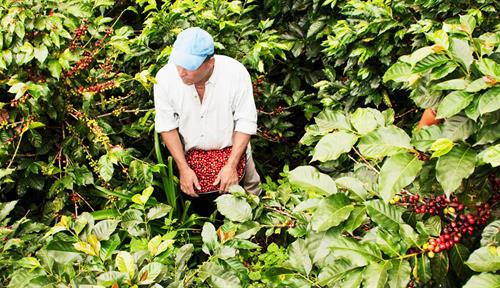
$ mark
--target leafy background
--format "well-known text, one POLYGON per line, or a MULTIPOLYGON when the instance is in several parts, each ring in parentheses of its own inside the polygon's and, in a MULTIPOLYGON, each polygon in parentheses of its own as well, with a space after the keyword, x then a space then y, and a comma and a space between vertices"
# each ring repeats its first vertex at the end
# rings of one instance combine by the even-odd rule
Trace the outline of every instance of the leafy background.
POLYGON ((15 287, 275 287, 433 287, 499 287, 498 215, 500 147, 499 137, 500 79, 500 27, 497 1, 288 1, 179 1, 164 3, 143 0, 129 1, 4 1, 0 4, 0 67, 0 238, 0 271, 2 286, 15 287), (214 36, 217 52, 239 59, 253 75, 255 100, 259 111, 258 135, 252 139, 259 172, 263 176, 265 193, 258 199, 237 188, 216 200, 223 219, 197 217, 178 193, 172 161, 154 133, 152 89, 156 72, 166 63, 177 33, 190 26, 201 26, 214 36), (430 241, 444 237, 453 221, 467 229, 454 245, 435 253, 428 248, 430 241), (434 108, 441 123, 418 130, 418 119, 425 108, 434 108), (416 212, 442 195, 438 213, 416 212), (475 224, 467 224, 469 213, 475 224), (408 198, 419 194, 417 202, 408 198))

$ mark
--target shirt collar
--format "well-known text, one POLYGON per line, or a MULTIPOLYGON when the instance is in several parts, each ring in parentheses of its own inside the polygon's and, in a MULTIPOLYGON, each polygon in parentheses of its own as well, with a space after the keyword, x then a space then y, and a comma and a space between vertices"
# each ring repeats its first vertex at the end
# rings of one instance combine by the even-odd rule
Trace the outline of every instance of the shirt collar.
POLYGON ((214 66, 212 74, 206 83, 207 84, 215 84, 217 80, 218 72, 217 58, 214 54, 215 59, 214 66))

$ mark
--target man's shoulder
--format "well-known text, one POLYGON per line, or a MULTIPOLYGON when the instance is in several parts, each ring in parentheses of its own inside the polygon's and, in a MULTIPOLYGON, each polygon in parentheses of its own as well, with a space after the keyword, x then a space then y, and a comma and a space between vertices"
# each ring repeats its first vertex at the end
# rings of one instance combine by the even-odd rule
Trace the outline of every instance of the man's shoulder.
POLYGON ((243 64, 237 60, 231 57, 224 55, 217 55, 219 54, 215 55, 216 63, 218 63, 222 68, 223 67, 225 72, 226 71, 234 75, 234 73, 239 71, 243 73, 247 73, 247 70, 243 64))
POLYGON ((177 72, 176 73, 175 66, 170 64, 166 64, 158 71, 155 77, 156 81, 165 83, 167 81, 173 79, 177 72))

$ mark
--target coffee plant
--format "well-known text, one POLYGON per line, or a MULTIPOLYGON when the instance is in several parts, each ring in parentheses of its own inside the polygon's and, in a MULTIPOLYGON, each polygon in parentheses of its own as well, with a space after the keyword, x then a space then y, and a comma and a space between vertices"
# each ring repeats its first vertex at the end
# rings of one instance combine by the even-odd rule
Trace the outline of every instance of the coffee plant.
POLYGON ((212 1, 0 0, 0 253, 0 287, 458 287, 498 287, 500 283, 499 217, 500 161, 500 26, 497 1, 409 1, 309 0, 287 1, 212 1), (249 195, 238 185, 216 199, 217 212, 209 217, 198 216, 179 192, 174 164, 154 131, 153 83, 156 72, 167 63, 176 34, 189 26, 201 26, 214 36, 216 52, 233 57, 244 64, 252 76, 254 95, 259 117, 257 135, 251 139, 254 159, 263 180, 261 196, 249 195), (417 125, 424 110, 435 113, 436 124, 422 128, 417 125))

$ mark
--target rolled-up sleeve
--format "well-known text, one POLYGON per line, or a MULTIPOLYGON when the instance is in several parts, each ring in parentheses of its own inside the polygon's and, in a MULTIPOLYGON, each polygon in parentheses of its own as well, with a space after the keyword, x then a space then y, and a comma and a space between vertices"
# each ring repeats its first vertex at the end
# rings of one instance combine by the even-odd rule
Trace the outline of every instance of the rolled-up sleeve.
POLYGON ((165 87, 159 84, 154 84, 154 94, 155 116, 155 130, 157 133, 166 132, 178 128, 179 123, 175 116, 175 111, 169 102, 167 92, 165 87))
POLYGON ((257 114, 253 95, 252 84, 250 76, 246 70, 239 81, 237 91, 233 102, 234 120, 234 131, 236 131, 252 135, 256 134, 257 128, 257 114))

